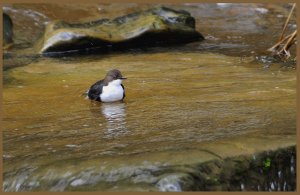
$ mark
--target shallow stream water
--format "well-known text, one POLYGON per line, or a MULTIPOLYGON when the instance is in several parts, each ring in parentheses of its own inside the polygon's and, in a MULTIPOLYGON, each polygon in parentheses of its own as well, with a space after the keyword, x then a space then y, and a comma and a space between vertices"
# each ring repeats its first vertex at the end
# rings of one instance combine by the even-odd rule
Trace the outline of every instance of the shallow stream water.
MULTIPOLYGON (((188 167, 208 160, 257 151, 274 145, 283 146, 294 144, 296 132, 296 68, 273 62, 264 63, 256 59, 265 55, 264 50, 272 45, 271 40, 278 35, 269 36, 269 32, 280 32, 281 24, 286 20, 279 15, 286 16, 288 12, 288 6, 276 5, 239 5, 187 4, 171 6, 189 11, 197 20, 197 29, 207 37, 206 41, 193 43, 173 48, 152 48, 145 51, 136 50, 102 55, 75 56, 58 58, 40 57, 23 64, 16 58, 4 59, 4 67, 19 62, 20 67, 10 68, 4 71, 3 102, 3 127, 4 191, 13 191, 47 190, 56 191, 80 190, 121 191, 155 191, 164 189, 160 182, 167 174, 179 175, 190 171, 188 167), (128 79, 123 82, 126 90, 126 97, 124 102, 102 104, 87 100, 85 92, 94 82, 102 78, 109 69, 118 68, 128 79), (202 31, 201 25, 207 26, 202 31)), ((23 5, 5 6, 4 11, 11 13, 16 24, 15 40, 17 46, 8 52, 13 56, 24 55, 20 48, 32 45, 42 31, 42 24, 52 19, 76 20, 75 13, 80 13, 87 18, 97 15, 112 17, 111 10, 118 10, 120 15, 149 5, 140 5, 130 4, 124 6, 114 5, 81 6, 59 5, 70 11, 70 15, 57 9, 58 5, 47 6, 41 5, 23 5), (29 25, 24 26, 24 37, 20 38, 21 28, 20 23, 28 19, 29 25), (27 33, 35 34, 31 40, 23 40, 27 33), (18 18, 23 14, 28 18, 18 18), (33 19, 37 24, 29 22, 33 19)), ((179 192, 181 188, 175 185, 174 190, 179 192)))

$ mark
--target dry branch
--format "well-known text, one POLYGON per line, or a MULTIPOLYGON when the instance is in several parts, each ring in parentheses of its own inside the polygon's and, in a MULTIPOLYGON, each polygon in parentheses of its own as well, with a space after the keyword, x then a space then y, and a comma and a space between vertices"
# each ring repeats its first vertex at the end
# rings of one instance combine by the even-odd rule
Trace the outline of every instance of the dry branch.
POLYGON ((272 52, 275 56, 279 56, 282 60, 286 60, 291 57, 289 50, 292 45, 296 43, 297 30, 296 30, 292 33, 291 34, 284 37, 288 24, 292 15, 294 9, 296 5, 296 3, 294 3, 292 8, 291 9, 289 14, 285 23, 282 31, 278 41, 275 45, 268 49, 268 51, 272 52))
POLYGON ((291 9, 288 17, 286 21, 281 34, 278 41, 281 41, 283 37, 286 30, 287 26, 289 22, 294 9, 296 5, 296 3, 294 3, 292 8, 291 9))

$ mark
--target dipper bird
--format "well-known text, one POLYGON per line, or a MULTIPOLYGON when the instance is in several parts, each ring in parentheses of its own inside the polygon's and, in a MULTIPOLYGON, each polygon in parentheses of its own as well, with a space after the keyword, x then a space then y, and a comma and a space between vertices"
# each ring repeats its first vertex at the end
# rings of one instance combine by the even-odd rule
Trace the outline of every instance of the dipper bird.
POLYGON ((125 89, 123 85, 122 84, 122 80, 127 79, 122 76, 122 75, 120 71, 116 69, 112 69, 114 70, 109 70, 104 79, 101 80, 96 82, 96 83, 91 86, 88 92, 88 97, 89 99, 98 101, 103 102, 113 102, 123 100, 125 97, 125 89))

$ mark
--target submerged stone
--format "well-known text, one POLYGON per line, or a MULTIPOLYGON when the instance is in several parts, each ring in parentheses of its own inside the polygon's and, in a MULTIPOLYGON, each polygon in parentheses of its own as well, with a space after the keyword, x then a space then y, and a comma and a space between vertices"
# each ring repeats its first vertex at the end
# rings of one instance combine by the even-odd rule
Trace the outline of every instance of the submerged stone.
POLYGON ((3 44, 5 45, 9 44, 13 42, 13 24, 11 19, 10 16, 5 13, 3 13, 3 44))
POLYGON ((174 192, 189 191, 194 190, 195 182, 194 178, 189 174, 185 173, 182 173, 178 172, 180 173, 175 173, 163 175, 161 179, 158 181, 156 185, 158 189, 158 191, 169 192, 174 192))
POLYGON ((78 52, 95 50, 100 51, 104 51, 117 50, 131 48, 138 48, 154 46, 164 46, 172 44, 181 44, 204 39, 202 35, 195 30, 195 20, 187 11, 178 11, 164 7, 156 7, 148 10, 134 13, 113 19, 114 20, 104 19, 82 23, 69 23, 62 21, 55 21, 48 24, 44 35, 37 45, 39 52, 43 54, 58 54, 72 52, 78 52))

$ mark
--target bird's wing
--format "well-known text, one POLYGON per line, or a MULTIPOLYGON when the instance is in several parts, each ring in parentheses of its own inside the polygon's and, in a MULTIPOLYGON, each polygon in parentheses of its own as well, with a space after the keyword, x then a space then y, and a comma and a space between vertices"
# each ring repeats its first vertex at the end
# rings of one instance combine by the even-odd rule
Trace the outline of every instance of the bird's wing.
POLYGON ((91 86, 88 92, 88 95, 89 99, 99 101, 101 101, 100 96, 100 95, 102 92, 102 90, 104 85, 103 80, 101 80, 97 82, 91 86))
POLYGON ((125 89, 122 83, 121 85, 123 89, 123 98, 122 99, 126 98, 125 97, 125 89))

